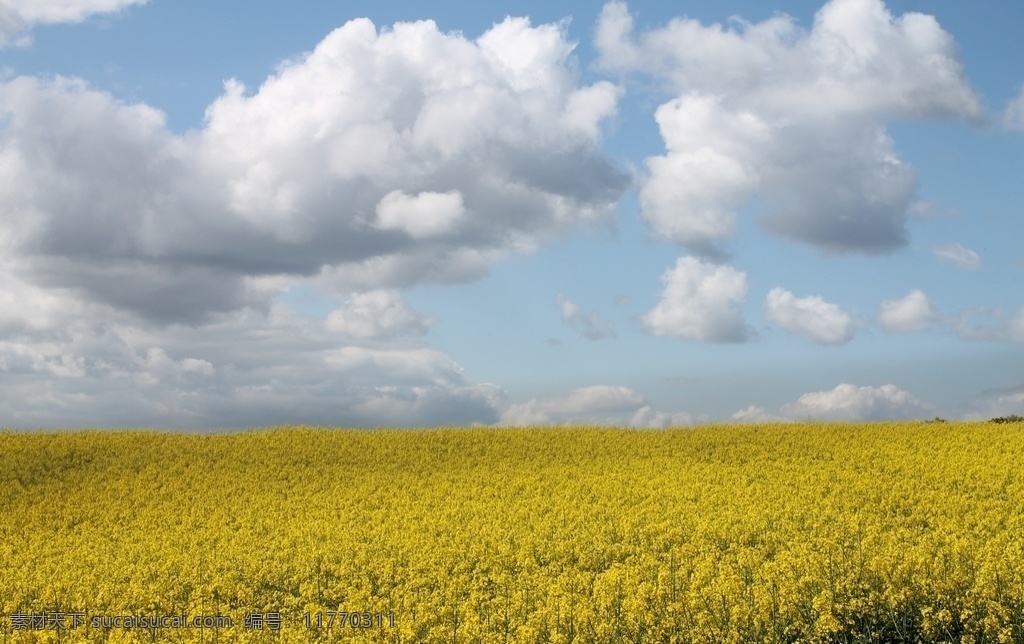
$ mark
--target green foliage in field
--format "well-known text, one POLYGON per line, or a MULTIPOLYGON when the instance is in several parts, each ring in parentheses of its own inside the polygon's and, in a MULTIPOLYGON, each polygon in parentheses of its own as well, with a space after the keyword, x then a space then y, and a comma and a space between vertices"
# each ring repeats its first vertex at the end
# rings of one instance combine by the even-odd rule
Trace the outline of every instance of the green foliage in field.
POLYGON ((726 426, 649 431, 601 428, 384 430, 362 431, 296 427, 213 436, 146 432, 0 433, 0 642, 58 641, 58 631, 13 630, 11 614, 77 611, 97 615, 229 615, 235 626, 218 629, 109 629, 84 627, 60 633, 60 641, 306 642, 315 641, 462 642, 1024 642, 1024 424, 923 423, 726 426), (370 628, 307 628, 304 617, 340 611, 382 615, 370 628), (281 613, 283 630, 248 630, 241 626, 246 612, 281 613))

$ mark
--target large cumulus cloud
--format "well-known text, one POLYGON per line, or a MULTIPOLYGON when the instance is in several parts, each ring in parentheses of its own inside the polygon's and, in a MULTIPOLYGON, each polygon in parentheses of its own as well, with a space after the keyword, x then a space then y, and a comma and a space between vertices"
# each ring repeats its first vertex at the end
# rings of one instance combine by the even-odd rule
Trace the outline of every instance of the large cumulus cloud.
POLYGON ((940 117, 976 120, 982 116, 980 101, 965 79, 954 40, 932 17, 915 12, 893 17, 881 0, 833 0, 820 9, 810 30, 801 29, 789 16, 780 15, 756 24, 733 18, 729 26, 703 24, 693 19, 673 19, 667 26, 635 35, 632 17, 622 1, 605 5, 595 34, 602 68, 616 72, 643 72, 662 79, 676 97, 657 108, 656 119, 667 149, 665 154, 647 159, 648 176, 640 189, 641 214, 654 232, 708 256, 721 255, 721 243, 736 232, 736 208, 758 194, 769 209, 760 222, 765 229, 831 253, 886 253, 907 244, 907 214, 916 190, 915 173, 899 156, 885 126, 889 120, 940 117))
POLYGON ((204 127, 180 137, 167 131, 161 112, 145 105, 126 105, 73 79, 17 78, 0 85, 0 176, 0 223, 23 276, 41 286, 75 289, 82 295, 157 321, 192 321, 254 303, 244 278, 271 274, 323 275, 340 290, 400 287, 423 281, 461 281, 480 277, 493 259, 512 251, 529 250, 546 237, 605 222, 628 179, 598 151, 599 122, 614 111, 619 90, 607 81, 581 88, 568 60, 572 47, 559 27, 509 18, 474 41, 441 32, 429 20, 378 31, 368 20, 355 20, 332 32, 310 54, 286 63, 253 94, 234 81, 208 109, 204 127))
POLYGON ((419 339, 432 321, 405 304, 397 290, 417 284, 468 281, 484 275, 492 262, 510 253, 530 251, 547 238, 606 223, 628 180, 599 150, 601 122, 615 112, 620 89, 608 82, 580 85, 563 28, 510 17, 474 40, 440 32, 430 20, 378 29, 367 20, 354 20, 334 31, 309 53, 286 62, 256 90, 232 81, 209 107, 203 125, 180 136, 167 130, 162 112, 148 105, 126 103, 77 79, 16 77, 0 84, 0 312, 0 416, 14 426, 147 425, 186 427, 218 427, 289 422, 388 424, 493 423, 505 406, 500 388, 471 380, 450 358, 419 339), (277 297, 292 287, 311 288, 340 301, 325 321, 285 306, 277 297))

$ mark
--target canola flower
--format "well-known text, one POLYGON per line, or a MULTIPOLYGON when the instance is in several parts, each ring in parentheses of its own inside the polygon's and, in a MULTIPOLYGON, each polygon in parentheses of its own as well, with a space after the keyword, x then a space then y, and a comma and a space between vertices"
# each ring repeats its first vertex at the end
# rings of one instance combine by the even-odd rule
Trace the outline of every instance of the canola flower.
POLYGON ((806 423, 641 430, 597 427, 403 430, 347 430, 301 427, 206 435, 132 431, 0 433, 0 642, 1024 642, 1024 423, 806 423), (26 628, 30 616, 77 615, 85 622, 75 629, 26 628), (158 617, 229 617, 231 626, 153 626, 158 617))

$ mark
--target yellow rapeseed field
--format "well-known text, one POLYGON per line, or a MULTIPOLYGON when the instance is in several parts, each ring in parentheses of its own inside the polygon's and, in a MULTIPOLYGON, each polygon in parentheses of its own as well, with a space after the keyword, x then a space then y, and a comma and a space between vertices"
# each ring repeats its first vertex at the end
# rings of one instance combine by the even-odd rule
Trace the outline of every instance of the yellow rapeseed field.
POLYGON ((1024 424, 1020 423, 805 423, 642 431, 600 427, 403 430, 344 430, 299 427, 208 435, 132 431, 0 432, 0 642, 1024 642, 1024 424))

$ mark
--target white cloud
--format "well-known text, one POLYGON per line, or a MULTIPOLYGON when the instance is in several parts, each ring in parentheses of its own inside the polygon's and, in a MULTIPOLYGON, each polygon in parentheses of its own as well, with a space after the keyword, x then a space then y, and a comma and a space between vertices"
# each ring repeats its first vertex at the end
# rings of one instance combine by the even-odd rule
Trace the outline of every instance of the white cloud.
POLYGON ((894 18, 880 0, 833 0, 820 9, 810 30, 801 29, 789 16, 777 16, 757 24, 735 19, 726 27, 680 18, 635 37, 633 22, 624 2, 611 2, 603 8, 595 35, 601 66, 608 71, 648 73, 664 80, 677 97, 660 107, 655 115, 667 149, 664 155, 647 159, 648 178, 641 187, 641 215, 654 231, 705 255, 721 254, 718 244, 734 235, 736 208, 754 194, 763 195, 770 210, 760 221, 766 229, 830 252, 884 253, 907 244, 906 222, 917 185, 913 170, 899 159, 884 126, 888 120, 941 117, 977 120, 983 115, 979 99, 964 78, 954 39, 931 17, 913 12, 894 18))
POLYGON ((769 321, 791 332, 808 336, 816 342, 822 344, 843 344, 852 339, 855 332, 855 325, 850 315, 835 304, 830 303, 817 296, 798 298, 784 288, 775 287, 766 296, 766 316, 769 321))
POLYGON ((950 320, 952 330, 963 339, 1008 343, 1024 343, 1024 306, 1010 318, 1003 309, 997 307, 978 307, 961 311, 950 320))
POLYGON ((128 6, 139 4, 144 4, 149 0, 4 0, 4 6, 7 11, 11 11, 19 15, 26 21, 36 23, 57 23, 78 22, 93 14, 117 12, 128 6))
POLYGON ((421 336, 427 333, 432 321, 409 307, 396 290, 378 290, 365 293, 354 294, 343 306, 329 313, 325 324, 327 329, 363 339, 389 339, 401 335, 421 336))
POLYGON ((643 316, 643 324, 652 334, 677 336, 707 342, 743 342, 753 337, 754 332, 744 321, 736 305, 745 299, 748 288, 746 274, 731 267, 707 263, 692 257, 679 257, 675 266, 664 273, 661 278, 664 287, 659 302, 643 316))
POLYGON ((80 22, 91 15, 117 12, 132 5, 145 4, 149 0, 3 0, 0 4, 0 47, 11 45, 26 45, 32 41, 28 31, 34 26, 44 24, 69 23, 80 22))
POLYGON ((933 253, 938 259, 958 266, 962 268, 974 270, 979 268, 983 265, 981 259, 977 252, 967 248, 958 243, 951 243, 939 246, 933 248, 933 253))
POLYGON ((879 387, 858 387, 844 382, 832 390, 803 394, 796 402, 783 405, 778 414, 770 414, 762 408, 753 405, 732 415, 733 419, 745 422, 809 419, 827 421, 872 421, 879 420, 925 418, 934 412, 935 407, 890 384, 879 387))
POLYGON ((612 322, 602 317, 596 312, 585 313, 580 306, 567 297, 559 294, 557 300, 563 323, 577 333, 590 340, 597 340, 615 336, 615 329, 612 322))
POLYGON ((912 289, 907 295, 902 298, 894 300, 882 300, 880 307, 880 312, 877 318, 878 324, 887 331, 913 331, 925 329, 940 321, 941 317, 923 292, 918 289, 912 289))
MULTIPOLYGON (((447 225, 456 214, 468 221, 446 245, 501 248, 517 237, 537 238, 572 227, 605 222, 627 179, 596 151, 597 124, 614 112, 616 92, 609 83, 580 88, 567 60, 572 47, 558 25, 531 26, 527 20, 508 18, 472 43, 459 35, 440 33, 432 21, 396 25, 379 33, 368 20, 355 20, 334 31, 306 58, 286 66, 249 97, 236 83, 208 109, 204 139, 226 177, 233 209, 253 224, 276 235, 296 234, 295 209, 323 211, 312 223, 338 222, 337 205, 344 204, 341 220, 354 227, 372 215, 380 200, 399 189, 409 196, 427 193, 461 195, 461 207, 445 202, 440 220, 447 225), (320 202, 330 192, 329 204, 320 202)), ((386 234, 370 237, 375 246, 407 247, 402 240, 386 234)), ((389 216, 386 202, 377 213, 384 219, 407 221, 409 216, 389 216)), ((435 226, 423 226, 418 235, 432 232, 435 226)))
POLYGON ((1014 130, 1024 130, 1024 87, 1023 85, 1019 94, 1007 106, 1003 114, 1003 124, 1006 128, 1014 130))
POLYGON ((619 425, 641 427, 662 427, 694 424, 694 420, 689 414, 658 411, 638 393, 628 387, 599 385, 579 388, 565 393, 543 398, 535 398, 523 403, 510 405, 501 414, 499 425, 546 425, 579 424, 619 425))
POLYGON ((606 224, 629 179, 599 151, 599 125, 614 113, 619 89, 606 81, 582 87, 569 57, 572 47, 560 25, 531 26, 527 20, 508 18, 476 40, 439 32, 433 22, 404 23, 379 31, 367 20, 354 20, 332 32, 308 54, 285 63, 252 94, 233 80, 207 110, 205 126, 182 137, 167 131, 162 113, 146 105, 126 105, 73 79, 16 78, 0 84, 0 239, 8 240, 21 277, 43 288, 70 288, 85 300, 102 302, 156 321, 201 322, 213 314, 259 303, 244 288, 250 276, 322 274, 323 284, 343 292, 478 279, 491 263, 512 252, 529 252, 546 239, 582 228, 606 224))
POLYGON ((833 390, 804 394, 796 402, 783 405, 780 415, 795 419, 808 417, 825 420, 878 420, 925 417, 935 408, 931 405, 920 400, 909 393, 889 384, 878 387, 859 387, 845 383, 837 386, 833 390))

